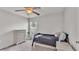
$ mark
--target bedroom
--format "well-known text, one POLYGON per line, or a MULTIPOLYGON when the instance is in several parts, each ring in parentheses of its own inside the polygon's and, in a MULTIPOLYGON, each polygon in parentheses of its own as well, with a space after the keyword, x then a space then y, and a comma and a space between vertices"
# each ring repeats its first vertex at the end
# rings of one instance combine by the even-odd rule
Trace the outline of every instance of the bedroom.
MULTIPOLYGON (((75 42, 78 41, 78 31, 79 33, 78 28, 79 28, 77 24, 79 23, 77 23, 78 21, 78 16, 77 12, 79 12, 78 10, 79 8, 69 7, 71 8, 61 7, 40 7, 40 9, 39 10, 35 10, 41 14, 38 16, 37 16, 34 14, 33 13, 30 17, 30 24, 33 23, 35 24, 35 27, 31 29, 33 30, 30 31, 33 31, 35 33, 39 33, 50 34, 56 34, 60 32, 64 32, 63 31, 69 34, 69 41, 74 48, 76 48, 73 50, 78 50, 78 48, 79 48, 77 43, 75 42), (75 39, 77 40, 74 40, 75 39)), ((27 51, 30 50, 31 52, 31 46, 27 46, 29 45, 29 41, 31 41, 27 39, 29 38, 27 38, 28 34, 27 35, 28 29, 28 21, 27 19, 28 17, 25 12, 15 12, 15 10, 24 8, 22 7, 23 8, 17 7, 5 7, 7 8, 3 7, 5 8, 0 8, 0 30, 1 28, 0 33, 0 48, 2 51, 6 50, 10 51, 8 50, 20 50, 25 51, 23 50, 27 51), (18 37, 20 36, 20 37, 17 41, 17 39, 14 39, 14 37, 17 32, 18 34, 19 32, 18 37), (24 40, 19 39, 21 38, 22 35, 26 35, 24 40), (21 40, 21 42, 26 41, 26 43, 22 43, 22 45, 18 44, 18 42, 20 42, 21 40), (18 45, 9 48, 8 46, 14 45, 12 44, 16 44, 18 45), (19 31, 23 31, 21 32, 25 34, 20 35, 20 33, 22 33, 19 31), (7 49, 3 49, 1 48, 5 48, 8 47, 7 49), (21 46, 23 47, 20 47, 21 46), (25 48, 26 47, 28 48, 25 48)), ((36 49, 34 46, 35 51, 37 48, 37 50, 41 49, 42 50, 44 49, 47 50, 51 50, 47 48, 43 48, 43 49, 41 47, 39 49, 38 45, 36 49)), ((70 50, 68 51, 72 50, 68 44, 66 45, 70 48, 69 49, 66 47, 67 49, 66 50, 70 50)), ((33 38, 34 34, 32 34, 32 32, 31 33, 31 38, 33 38)), ((32 42, 30 42, 30 45, 31 45, 32 42)), ((60 43, 57 44, 60 45, 60 43)), ((57 47, 60 48, 60 46, 57 47)), ((65 47, 63 48, 65 49, 65 47)))

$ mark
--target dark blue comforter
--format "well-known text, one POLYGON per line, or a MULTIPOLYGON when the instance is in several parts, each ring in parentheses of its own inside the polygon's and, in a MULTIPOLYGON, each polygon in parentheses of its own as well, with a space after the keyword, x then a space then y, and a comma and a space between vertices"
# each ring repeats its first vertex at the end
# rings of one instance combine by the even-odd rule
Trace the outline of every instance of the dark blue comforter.
POLYGON ((58 37, 53 36, 55 35, 47 34, 37 33, 36 35, 35 33, 32 44, 33 47, 34 42, 40 43, 43 44, 50 45, 56 47, 56 41, 58 41, 58 37))

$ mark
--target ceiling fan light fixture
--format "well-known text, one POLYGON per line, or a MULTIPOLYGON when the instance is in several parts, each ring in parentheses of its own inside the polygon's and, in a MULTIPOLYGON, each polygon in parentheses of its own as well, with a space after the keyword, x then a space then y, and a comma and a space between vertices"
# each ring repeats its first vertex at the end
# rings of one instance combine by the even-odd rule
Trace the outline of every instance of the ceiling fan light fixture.
POLYGON ((31 14, 33 12, 33 8, 26 8, 25 11, 29 14, 31 14))

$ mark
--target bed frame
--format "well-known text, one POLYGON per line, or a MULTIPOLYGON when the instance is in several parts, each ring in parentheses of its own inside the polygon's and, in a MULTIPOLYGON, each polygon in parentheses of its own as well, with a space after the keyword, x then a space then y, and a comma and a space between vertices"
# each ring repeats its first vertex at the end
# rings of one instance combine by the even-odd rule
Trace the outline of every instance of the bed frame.
POLYGON ((58 37, 53 36, 55 35, 49 34, 48 34, 39 33, 35 34, 33 39, 32 46, 34 45, 34 42, 44 44, 56 47, 56 41, 58 41, 58 37), (39 37, 39 35, 40 35, 40 36, 39 37), (37 36, 38 36, 38 37, 37 38, 37 36))

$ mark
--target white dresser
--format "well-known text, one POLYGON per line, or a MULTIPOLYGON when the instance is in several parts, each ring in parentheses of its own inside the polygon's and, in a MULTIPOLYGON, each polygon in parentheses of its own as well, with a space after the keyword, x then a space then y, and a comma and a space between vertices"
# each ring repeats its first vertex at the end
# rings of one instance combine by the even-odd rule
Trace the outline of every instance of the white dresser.
POLYGON ((56 44, 56 49, 59 51, 73 51, 73 50, 69 44, 65 42, 61 42, 57 41, 56 44))

